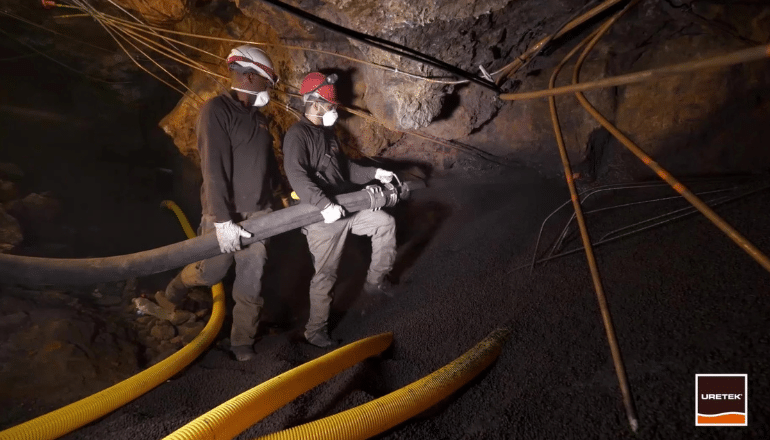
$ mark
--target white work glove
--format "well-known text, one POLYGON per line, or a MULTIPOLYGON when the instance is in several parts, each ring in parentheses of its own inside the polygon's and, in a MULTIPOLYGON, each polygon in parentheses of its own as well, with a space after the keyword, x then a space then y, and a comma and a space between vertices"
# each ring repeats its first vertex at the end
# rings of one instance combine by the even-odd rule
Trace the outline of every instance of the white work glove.
POLYGON ((390 183, 394 176, 394 172, 386 170, 379 168, 377 168, 375 174, 375 179, 376 179, 383 183, 390 183))
POLYGON ((252 237, 252 233, 248 232, 240 226, 229 220, 221 223, 214 223, 216 231, 216 234, 221 253, 230 253, 241 249, 240 237, 252 237))
POLYGON ((333 203, 329 203, 321 212, 325 223, 332 223, 344 216, 345 212, 343 207, 333 203))

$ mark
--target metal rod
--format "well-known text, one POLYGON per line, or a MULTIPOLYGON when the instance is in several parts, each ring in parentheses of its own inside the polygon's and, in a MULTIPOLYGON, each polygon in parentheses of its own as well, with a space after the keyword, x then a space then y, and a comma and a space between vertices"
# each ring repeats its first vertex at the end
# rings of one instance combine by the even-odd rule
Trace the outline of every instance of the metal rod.
MULTIPOLYGON (((690 205, 685 207, 681 208, 641 221, 613 230, 601 237, 600 241, 618 232, 637 226, 647 223, 675 214, 692 209, 696 209, 690 205)), ((722 196, 707 201, 707 203, 717 203, 723 199, 724 199, 728 196, 722 196)))
MULTIPOLYGON (((560 210, 569 204, 572 200, 567 200, 561 205, 549 214, 543 222, 540 229, 536 243, 535 250, 533 254, 532 265, 532 270, 534 267, 534 262, 535 262, 544 227, 547 221, 560 210)), ((639 182, 635 183, 629 183, 627 184, 623 183, 611 184, 596 188, 583 190, 579 195, 582 195, 588 192, 602 191, 609 189, 614 189, 617 187, 636 187, 644 184, 647 182, 639 182)), ((658 182, 653 185, 656 186, 663 186, 663 183, 658 182)))
POLYGON ((502 75, 498 80, 498 84, 502 84, 505 80, 509 78, 531 58, 541 51, 549 42, 562 36, 603 12, 624 0, 607 0, 560 28, 556 34, 543 38, 520 55, 516 57, 516 59, 499 70, 502 75))
MULTIPOLYGON (((589 192, 585 197, 580 200, 582 205, 592 196, 598 193, 606 191, 621 189, 632 189, 665 186, 660 183, 653 183, 655 184, 640 185, 636 185, 632 187, 623 187, 605 188, 589 192)), ((557 249, 561 247, 561 243, 565 238, 568 231, 568 227, 575 218, 575 213, 573 212, 567 224, 562 231, 562 232, 557 240, 554 244, 549 253, 552 255, 557 249)))
MULTIPOLYGON (((632 231, 623 235, 606 239, 593 243, 594 248, 606 243, 614 241, 619 238, 631 235, 674 220, 675 219, 681 218, 696 212, 695 207, 688 207, 694 211, 676 217, 666 221, 657 223, 651 226, 632 231)), ((736 196, 723 200, 720 197, 718 201, 712 200, 712 207, 714 207, 737 200, 760 191, 770 188, 770 185, 764 186, 736 196)), ((582 247, 581 247, 540 259, 535 261, 535 264, 539 263, 543 263, 569 255, 573 254, 582 250, 582 247)), ((510 273, 531 266, 531 262, 523 265, 513 268, 507 273, 510 273)), ((665 215, 669 215, 672 213, 670 212, 665 215)))
POLYGON ((315 24, 321 27, 376 48, 418 62, 429 65, 464 78, 496 92, 500 91, 497 84, 493 82, 468 72, 462 69, 403 45, 347 28, 314 15, 302 9, 277 0, 262 0, 263 3, 269 4, 287 13, 315 24))
MULTIPOLYGON (((604 326, 614 365, 628 422, 632 432, 636 433, 638 428, 638 419, 634 402, 628 381, 622 356, 616 336, 609 307, 599 278, 598 269, 585 222, 582 212, 578 211, 580 204, 575 199, 576 216, 594 281, 596 294, 600 309, 604 326)), ((595 42, 622 16, 640 0, 632 0, 629 4, 603 24, 594 35, 589 36, 586 41, 589 41, 582 53, 587 53, 595 42)), ((551 113, 555 119, 556 110, 554 97, 550 97, 551 113)), ((563 157, 567 158, 563 140, 560 149, 563 157)), ((554 74, 548 87, 553 88, 555 84, 556 75, 554 74)), ((554 118, 554 123, 558 124, 554 118)))
POLYGON ((724 55, 653 69, 582 83, 575 84, 551 89, 528 92, 503 94, 499 95, 500 100, 523 100, 553 96, 637 83, 652 80, 671 75, 687 73, 708 68, 720 67, 764 59, 770 56, 770 45, 764 45, 737 51, 724 55))
MULTIPOLYGON (((682 200, 680 195, 667 197, 633 202, 599 208, 585 212, 586 215, 621 208, 640 205, 643 204, 669 200, 682 200)), ((736 186, 731 188, 727 188, 697 193, 699 195, 704 195, 728 191, 733 191, 738 189, 736 186)), ((562 239, 566 236, 566 232, 571 223, 574 218, 574 214, 569 220, 563 231, 562 239)), ((656 219, 657 217, 646 220, 630 226, 633 226, 656 219)), ((563 243, 559 241, 557 250, 560 249, 563 243)), ((620 228, 620 230, 628 228, 629 226, 620 228)))
MULTIPOLYGON (((594 248, 599 246, 616 240, 620 238, 632 235, 672 221, 698 212, 694 207, 688 207, 691 211, 661 222, 614 237, 593 243, 594 248)), ((770 188, 770 185, 755 189, 743 194, 729 198, 719 198, 711 201, 714 207, 738 200, 754 193, 770 188)), ((584 249, 580 247, 548 257, 536 261, 536 263, 542 263, 576 253, 584 249)), ((530 266, 530 262, 526 264, 513 268, 507 273, 510 273, 530 266)), ((673 214, 669 212, 667 215, 673 214)))
MULTIPOLYGON (((597 193, 611 190, 630 189, 657 187, 662 187, 666 184, 662 182, 636 182, 638 183, 615 184, 584 191, 581 195, 585 194, 585 197, 581 198, 581 204, 583 204, 592 196, 597 193)), ((558 245, 560 246, 559 242, 563 239, 566 232, 566 226, 560 237, 547 254, 553 254, 558 245)), ((574 218, 574 211, 570 218, 570 223, 574 218)), ((568 199, 562 207, 566 205, 569 201, 568 199)), ((541 233, 543 228, 541 226, 541 233)))
MULTIPOLYGON (((656 182, 635 182, 610 184, 583 190, 580 195, 588 193, 585 198, 581 198, 581 203, 583 203, 592 195, 597 192, 616 189, 630 189, 654 187, 665 187, 669 184, 665 182, 660 181, 656 182)), ((571 201, 569 199, 549 214, 542 223, 538 235, 533 255, 531 269, 530 273, 532 273, 537 257, 537 253, 545 225, 556 213, 569 204, 571 201)), ((686 182, 695 184, 717 182, 722 182, 734 180, 743 180, 749 176, 739 175, 737 176, 721 177, 717 179, 713 178, 697 179, 687 179, 686 182)))
MULTIPOLYGON (((686 187, 656 162, 595 109, 588 101, 582 93, 576 93, 575 95, 585 109, 606 129, 618 139, 621 143, 674 189, 679 193, 756 261, 770 273, 770 259, 765 255, 748 240, 706 205, 686 187)), ((576 63, 573 73, 573 84, 577 84, 579 80, 579 71, 581 66, 591 49, 602 35, 598 34, 586 47, 576 63)), ((762 50, 765 57, 770 49, 770 45, 739 52, 744 55, 762 50)), ((708 65, 707 61, 689 63, 689 65, 708 65)), ((740 58, 736 55, 729 59, 740 58)))
MULTIPOLYGON (((606 334, 619 384, 628 421, 632 431, 636 432, 638 428, 638 419, 628 383, 624 365, 615 333, 610 312, 604 292, 600 275, 575 183, 573 177, 568 155, 561 130, 556 109, 555 99, 552 95, 549 99, 550 113, 567 183, 570 191, 576 218, 579 227, 584 248, 602 317, 606 334)), ((595 32, 577 46, 563 59, 550 78, 549 88, 553 88, 559 71, 574 54, 585 44, 605 31, 621 16, 640 0, 632 0, 623 10, 616 14, 603 25, 599 31, 595 32)))
MULTIPOLYGON (((648 226, 646 226, 630 232, 631 233, 642 231, 649 229, 650 227, 665 224, 676 219, 681 218, 696 212, 698 211, 692 206, 681 208, 667 213, 663 215, 656 216, 641 222, 638 222, 610 232, 604 235, 599 242, 610 240, 612 238, 606 238, 618 232, 632 227, 637 226, 674 215, 674 216, 648 226)), ((728 200, 728 198, 723 196, 724 197, 718 197, 709 201, 716 204, 728 200)), ((623 237, 629 235, 629 233, 624 233, 615 237, 623 237)))

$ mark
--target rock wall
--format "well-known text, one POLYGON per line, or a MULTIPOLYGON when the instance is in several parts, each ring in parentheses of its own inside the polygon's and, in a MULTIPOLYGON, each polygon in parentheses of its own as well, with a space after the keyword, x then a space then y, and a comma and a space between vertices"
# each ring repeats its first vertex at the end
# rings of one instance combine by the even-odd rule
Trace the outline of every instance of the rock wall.
MULTIPOLYGON (((546 99, 503 102, 493 92, 475 84, 421 80, 376 67, 316 53, 274 48, 268 50, 278 61, 285 91, 295 92, 305 71, 328 69, 341 73, 344 104, 369 112, 377 122, 353 116, 341 119, 339 126, 352 148, 366 155, 421 162, 436 168, 451 167, 463 153, 446 145, 446 141, 474 146, 507 161, 524 162, 549 174, 561 172, 546 99), (409 135, 414 132, 440 139, 440 143, 409 135)), ((687 174, 756 171, 770 166, 770 158, 760 146, 767 109, 764 99, 769 84, 765 61, 587 93, 588 99, 607 117, 674 172, 687 174)), ((554 30, 584 5, 581 1, 544 2, 430 2, 417 8, 394 1, 354 2, 346 1, 304 1, 293 5, 305 11, 367 35, 411 48, 476 74, 479 64, 492 72, 554 30)), ((769 9, 759 3, 732 10, 710 2, 687 2, 677 5, 646 1, 622 19, 591 53, 581 72, 581 81, 586 81, 721 54, 769 39, 763 31, 769 9), (754 18, 742 23, 750 12, 754 18)), ((248 34, 248 40, 290 42, 314 49, 324 49, 379 65, 390 66, 426 77, 448 77, 447 72, 376 48, 291 15, 262 2, 239 1, 240 14, 217 32, 248 24, 258 31, 248 34)), ((571 95, 557 98, 560 120, 573 164, 611 179, 637 179, 649 175, 582 109, 571 95)), ((567 52, 590 29, 589 25, 555 42, 502 87, 506 92, 546 89, 552 69, 567 52)), ((195 112, 187 97, 162 124, 184 154, 195 154, 190 124, 195 112)), ((274 128, 276 141, 295 119, 280 107, 287 102, 297 108, 299 100, 278 95, 281 103, 268 110, 276 121, 274 128)), ((204 82, 195 73, 190 82, 202 96, 209 96, 213 89, 198 86, 204 82)), ((569 65, 560 76, 557 86, 571 82, 572 69, 569 65)), ((218 53, 225 54, 228 47, 218 44, 218 53)))
MULTIPOLYGON (((286 5, 316 17, 315 21, 300 17, 267 2, 252 0, 214 0, 154 2, 147 0, 116 0, 117 5, 148 22, 181 32, 220 39, 216 40, 187 36, 175 37, 214 56, 183 50, 217 75, 228 75, 222 58, 239 42, 263 43, 282 79, 268 112, 279 158, 282 133, 298 118, 288 109, 300 107, 296 94, 303 76, 313 70, 340 73, 340 94, 346 107, 371 114, 371 120, 344 113, 338 125, 350 151, 367 156, 380 156, 423 163, 434 168, 451 167, 464 153, 447 142, 479 148, 505 162, 523 162, 550 174, 561 172, 546 99, 504 102, 492 91, 431 64, 414 61, 403 53, 393 53, 363 42, 364 37, 410 50, 478 76, 482 69, 493 73, 593 4, 583 0, 506 0, 460 1, 436 0, 415 4, 400 0, 289 0, 286 5), (343 33, 337 25, 355 32, 343 33)), ((762 145, 767 107, 767 61, 752 63, 635 85, 590 92, 587 97, 611 120, 674 172, 690 174, 764 170, 770 163, 762 145)), ((618 22, 594 50, 585 65, 580 79, 586 81, 725 53, 770 41, 770 6, 760 1, 746 1, 730 7, 718 0, 674 0, 663 2, 649 0, 641 2, 618 22)), ((647 174, 570 96, 562 96, 557 104, 571 159, 577 167, 586 166, 611 179, 635 179, 647 174)), ((159 123, 185 157, 197 162, 194 129, 199 103, 226 89, 228 80, 217 80, 197 70, 178 66, 173 70, 189 88, 174 110, 159 123)), ((546 89, 551 71, 572 46, 617 8, 551 43, 512 78, 500 84, 503 92, 546 89)), ((126 57, 101 54, 93 56, 85 71, 123 78, 145 75, 126 57)), ((152 99, 135 86, 113 85, 128 101, 152 99)), ((123 14, 108 2, 95 2, 93 6, 112 14, 123 14)), ((67 46, 59 39, 48 39, 51 49, 64 54, 67 46)), ((571 66, 567 66, 558 83, 570 83, 571 66)), ((98 35, 99 27, 84 28, 84 35, 98 35)), ((9 2, 21 9, 21 0, 9 2)))

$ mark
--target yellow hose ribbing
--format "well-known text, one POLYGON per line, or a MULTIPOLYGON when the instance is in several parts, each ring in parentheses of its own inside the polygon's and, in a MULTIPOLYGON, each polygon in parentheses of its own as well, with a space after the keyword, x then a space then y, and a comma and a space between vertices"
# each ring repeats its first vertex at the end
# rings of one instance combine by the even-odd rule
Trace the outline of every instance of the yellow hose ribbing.
POLYGON ((445 398, 465 384, 482 371, 497 358, 510 334, 509 329, 499 329, 494 331, 472 349, 451 363, 430 375, 392 393, 360 406, 320 420, 258 438, 261 440, 307 440, 311 439, 348 440, 366 439, 378 434, 420 413, 445 398))
POLYGON ((250 426, 264 418, 305 392, 327 380, 342 371, 369 357, 379 354, 391 345, 393 338, 393 333, 383 333, 350 344, 277 376, 222 404, 196 419, 165 438, 164 440, 219 440, 232 439, 250 426))
MULTIPOLYGON (((212 287, 213 301, 212 315, 207 325, 196 338, 173 355, 142 372, 104 390, 54 411, 0 432, 0 440, 41 439, 54 439, 73 431, 117 409, 159 385, 187 366, 209 346, 220 330, 225 314, 225 299, 223 285, 220 283, 212 287)), ((164 201, 162 206, 172 209, 176 214, 188 238, 196 237, 183 213, 174 202, 164 201)))
POLYGON ((177 217, 187 238, 192 238, 197 235, 191 226, 189 222, 179 206, 174 202, 169 200, 165 200, 161 202, 161 208, 166 208, 172 210, 177 217))

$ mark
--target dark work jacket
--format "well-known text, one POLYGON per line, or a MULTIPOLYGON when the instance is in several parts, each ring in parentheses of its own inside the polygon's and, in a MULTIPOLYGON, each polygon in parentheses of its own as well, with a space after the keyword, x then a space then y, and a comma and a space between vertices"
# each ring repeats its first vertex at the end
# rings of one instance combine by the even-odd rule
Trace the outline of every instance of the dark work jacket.
POLYGON ((278 175, 277 164, 272 148, 272 137, 268 130, 267 119, 256 107, 246 108, 231 93, 224 93, 204 103, 200 111, 196 130, 203 180, 201 191, 203 214, 213 216, 216 222, 231 220, 239 221, 244 213, 256 212, 269 207, 273 190, 278 175))
POLYGON ((334 201, 334 195, 352 191, 374 179, 376 168, 362 166, 352 161, 341 152, 339 141, 332 127, 317 126, 304 117, 288 129, 283 141, 284 169, 290 184, 302 203, 309 203, 321 209, 334 201))

